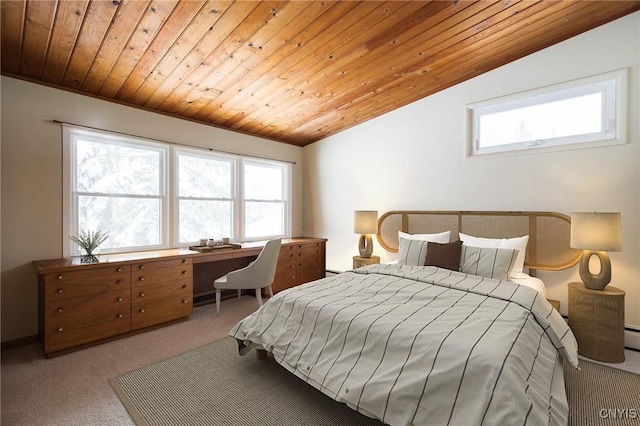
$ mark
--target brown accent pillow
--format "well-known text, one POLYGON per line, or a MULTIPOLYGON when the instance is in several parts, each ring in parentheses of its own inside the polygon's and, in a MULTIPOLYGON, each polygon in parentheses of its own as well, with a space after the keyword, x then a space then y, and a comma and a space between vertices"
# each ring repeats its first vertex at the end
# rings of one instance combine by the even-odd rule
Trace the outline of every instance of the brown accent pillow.
POLYGON ((458 271, 460 266, 460 260, 462 244, 462 240, 449 243, 444 243, 428 242, 427 253, 425 262, 425 266, 434 266, 451 270, 458 271))

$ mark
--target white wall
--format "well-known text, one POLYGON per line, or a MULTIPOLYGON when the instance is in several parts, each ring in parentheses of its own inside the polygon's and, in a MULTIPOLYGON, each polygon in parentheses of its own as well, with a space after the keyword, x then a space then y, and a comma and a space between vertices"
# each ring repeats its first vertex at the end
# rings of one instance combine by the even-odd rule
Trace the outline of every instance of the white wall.
POLYGON ((1 285, 2 342, 37 335, 37 276, 31 262, 36 259, 62 258, 62 158, 61 125, 52 123, 53 119, 131 134, 143 137, 244 154, 297 162, 293 169, 294 185, 293 236, 301 235, 302 148, 297 147, 165 116, 2 76, 1 112, 2 116, 1 189, 2 218, 1 253, 2 280, 1 285))
MULTIPOLYGON (((575 211, 618 211, 622 213, 623 252, 610 253, 613 273, 612 285, 626 290, 626 324, 640 328, 640 150, 639 145, 640 11, 576 37, 306 147, 304 151, 304 230, 306 234, 327 238, 327 269, 348 270, 357 251, 358 235, 353 234, 353 211, 361 209, 384 211, 400 209, 439 210, 502 210, 557 211, 569 215, 575 211), (467 104, 628 67, 630 71, 629 143, 624 145, 528 155, 463 160, 464 109, 467 104)), ((538 273, 547 285, 549 298, 560 300, 562 313, 567 311, 567 282, 580 280, 577 266, 566 271, 538 273)), ((394 256, 384 251, 375 240, 374 254, 381 255, 383 261, 393 260, 394 256)))

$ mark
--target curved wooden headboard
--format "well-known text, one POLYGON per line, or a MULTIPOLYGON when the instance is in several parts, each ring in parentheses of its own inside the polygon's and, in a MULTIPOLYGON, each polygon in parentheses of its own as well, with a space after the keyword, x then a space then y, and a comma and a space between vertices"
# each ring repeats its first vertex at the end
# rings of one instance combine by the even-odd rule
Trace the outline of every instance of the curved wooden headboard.
POLYGON ((458 232, 478 237, 493 238, 509 238, 530 235, 525 258, 525 267, 529 268, 530 275, 535 276, 535 270, 560 270, 568 268, 579 262, 581 251, 570 248, 570 232, 571 218, 561 213, 549 212, 511 212, 489 211, 388 211, 379 218, 377 238, 382 247, 386 250, 394 253, 398 251, 398 231, 414 234, 451 231, 451 241, 458 240, 458 232))

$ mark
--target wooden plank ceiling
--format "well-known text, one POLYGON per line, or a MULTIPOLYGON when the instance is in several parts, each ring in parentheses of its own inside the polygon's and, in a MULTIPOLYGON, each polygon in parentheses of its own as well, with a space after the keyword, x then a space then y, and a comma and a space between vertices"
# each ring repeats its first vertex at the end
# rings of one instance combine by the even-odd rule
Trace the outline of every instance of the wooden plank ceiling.
POLYGON ((3 74, 236 131, 303 146, 353 126, 640 9, 640 1, 291 1, 118 0, 2 1, 1 68, 3 74))

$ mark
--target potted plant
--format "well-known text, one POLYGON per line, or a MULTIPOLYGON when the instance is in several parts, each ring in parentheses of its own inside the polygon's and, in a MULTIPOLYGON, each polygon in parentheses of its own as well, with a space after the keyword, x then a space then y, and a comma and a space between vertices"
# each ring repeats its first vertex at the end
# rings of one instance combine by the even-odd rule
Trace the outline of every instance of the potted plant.
POLYGON ((97 248, 108 238, 107 234, 101 231, 93 231, 88 230, 86 231, 82 231, 78 234, 70 237, 81 249, 83 252, 81 259, 81 263, 92 263, 99 262, 99 259, 94 254, 97 248))

